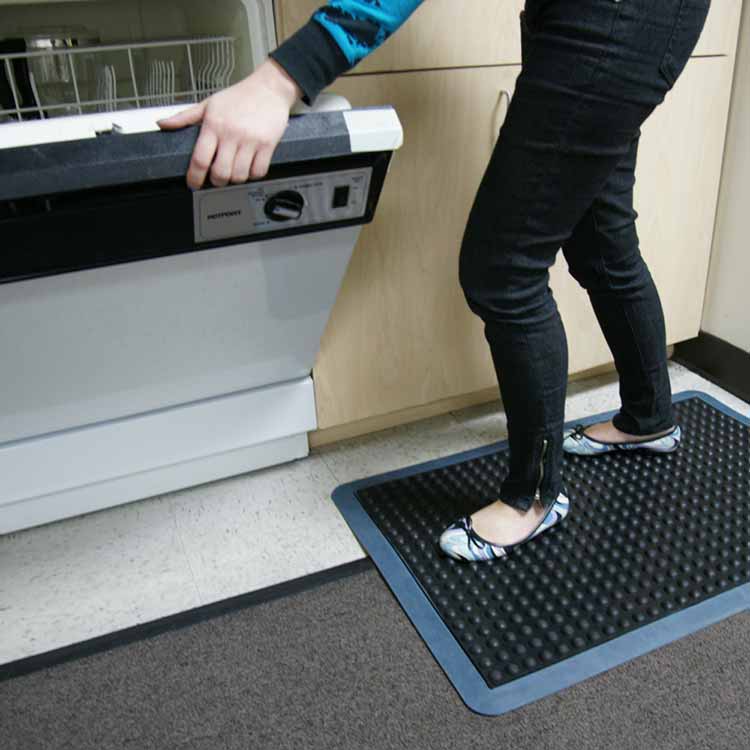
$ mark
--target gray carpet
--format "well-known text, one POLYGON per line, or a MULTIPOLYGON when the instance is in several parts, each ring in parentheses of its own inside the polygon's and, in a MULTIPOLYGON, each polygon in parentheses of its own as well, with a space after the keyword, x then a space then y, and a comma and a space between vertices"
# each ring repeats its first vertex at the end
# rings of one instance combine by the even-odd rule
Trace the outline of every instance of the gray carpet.
POLYGON ((742 614, 541 701, 500 717, 481 717, 466 709, 375 569, 321 587, 0 683, 0 746, 5 750, 68 749, 207 750, 272 748, 278 750, 411 748, 573 749, 582 750, 709 748, 713 750, 750 748, 750 612, 742 614))

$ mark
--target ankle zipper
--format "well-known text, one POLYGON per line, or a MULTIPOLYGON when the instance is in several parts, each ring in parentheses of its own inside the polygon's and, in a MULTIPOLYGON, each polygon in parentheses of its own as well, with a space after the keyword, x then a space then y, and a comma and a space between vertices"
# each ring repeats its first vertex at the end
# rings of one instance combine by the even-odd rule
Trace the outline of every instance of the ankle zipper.
POLYGON ((545 459, 548 442, 548 440, 544 438, 543 442, 542 451, 540 462, 540 469, 539 478, 536 489, 534 497, 537 501, 541 502, 541 484, 543 480, 544 476, 544 459, 545 459))

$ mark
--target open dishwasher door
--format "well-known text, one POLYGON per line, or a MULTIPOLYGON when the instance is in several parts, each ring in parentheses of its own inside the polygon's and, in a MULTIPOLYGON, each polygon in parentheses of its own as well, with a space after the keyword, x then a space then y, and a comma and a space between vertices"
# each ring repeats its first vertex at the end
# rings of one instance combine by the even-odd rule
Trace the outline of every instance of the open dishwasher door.
POLYGON ((84 117, 27 123, 0 128, 0 352, 0 534, 305 456, 308 452, 307 432, 316 428, 314 392, 310 375, 324 329, 362 225, 372 219, 393 150, 401 146, 402 130, 393 108, 344 110, 345 101, 320 99, 325 110, 293 117, 264 180, 191 192, 183 180, 198 129, 170 133, 152 132, 164 109, 84 117))

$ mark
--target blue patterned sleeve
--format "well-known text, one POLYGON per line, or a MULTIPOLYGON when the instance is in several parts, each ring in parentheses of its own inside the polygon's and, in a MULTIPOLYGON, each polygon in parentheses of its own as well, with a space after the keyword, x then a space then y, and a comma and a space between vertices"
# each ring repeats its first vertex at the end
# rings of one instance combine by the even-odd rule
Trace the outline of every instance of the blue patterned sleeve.
POLYGON ((353 67, 387 40, 409 17, 424 0, 330 0, 327 5, 322 7, 315 12, 309 22, 279 46, 270 56, 300 85, 306 102, 310 103, 318 93, 340 75, 353 67))
POLYGON ((344 54, 349 63, 353 66, 377 48, 406 21, 423 0, 330 0, 327 6, 319 9, 312 17, 329 32, 344 54))

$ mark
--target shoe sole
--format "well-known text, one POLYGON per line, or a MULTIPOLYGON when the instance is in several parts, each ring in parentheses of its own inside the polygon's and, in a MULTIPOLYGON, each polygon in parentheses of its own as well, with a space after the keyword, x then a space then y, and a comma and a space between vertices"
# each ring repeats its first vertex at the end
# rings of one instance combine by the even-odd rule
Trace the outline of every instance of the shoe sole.
POLYGON ((672 453, 678 450, 680 446, 679 443, 671 448, 666 449, 644 446, 631 446, 624 448, 620 448, 612 447, 602 451, 590 452, 581 452, 568 450, 563 445, 563 451, 570 455, 587 456, 585 457, 602 455, 610 453, 632 451, 641 450, 653 453, 662 454, 672 453))

